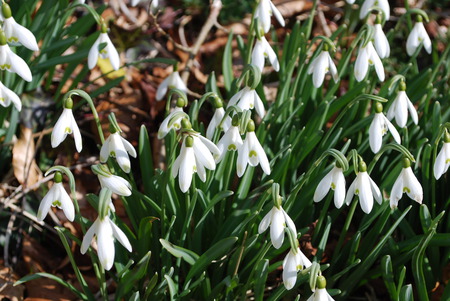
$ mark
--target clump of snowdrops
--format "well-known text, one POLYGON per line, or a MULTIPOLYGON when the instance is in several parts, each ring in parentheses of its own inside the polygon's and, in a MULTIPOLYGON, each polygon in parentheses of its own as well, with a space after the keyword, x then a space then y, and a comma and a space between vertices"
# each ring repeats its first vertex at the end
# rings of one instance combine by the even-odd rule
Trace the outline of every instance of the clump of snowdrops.
MULTIPOLYGON (((78 281, 77 285, 50 273, 31 274, 18 281, 16 285, 41 277, 51 278, 71 290, 79 300, 235 299, 278 300, 283 298, 317 300, 349 299, 372 287, 372 279, 381 278, 385 285, 381 298, 396 300, 427 300, 437 283, 443 285, 443 270, 449 263, 449 198, 447 170, 450 164, 449 86, 448 80, 450 65, 448 39, 431 41, 424 26, 430 20, 426 11, 406 6, 406 13, 392 21, 388 1, 347 1, 343 18, 331 36, 313 36, 314 16, 321 8, 315 0, 307 20, 288 24, 271 0, 255 1, 247 38, 230 33, 222 56, 221 89, 218 84, 219 72, 205 71, 209 76, 205 91, 197 91, 201 97, 193 97, 177 63, 170 60, 146 60, 172 64, 175 70, 157 87, 156 100, 166 102, 166 118, 154 132, 165 143, 164 169, 155 168, 151 142, 146 126, 140 128, 137 149, 124 136, 114 113, 108 114, 109 132, 103 132, 99 113, 95 107, 95 96, 119 83, 112 79, 98 92, 86 93, 76 80, 68 93, 62 94, 63 81, 53 93, 60 112, 51 132, 51 147, 58 149, 64 144, 74 145, 72 152, 84 153, 84 139, 73 113, 83 107, 90 108, 98 131, 99 143, 96 163, 90 167, 98 182, 98 190, 85 196, 98 215, 93 221, 81 215, 76 194, 75 179, 70 166, 53 166, 45 174, 53 176, 53 184, 33 208, 36 220, 45 222, 52 207, 60 208, 69 221, 79 224, 84 237, 76 237, 65 227, 55 227, 78 281), (89 287, 78 265, 74 251, 89 255, 99 286, 98 292, 89 287), (120 198, 130 219, 126 223, 117 217, 114 205, 120 198), (276 79, 276 99, 267 99, 264 87, 276 79), (288 34, 279 40, 271 25, 289 27, 288 34), (234 66, 232 42, 236 43, 242 66, 234 66), (213 117, 206 125, 198 120, 201 113, 213 117), (437 44, 447 46, 440 51, 437 44)), ((108 60, 114 71, 126 66, 109 36, 108 22, 100 17, 106 5, 43 1, 33 14, 23 5, 3 3, 0 36, 0 66, 2 70, 0 132, 3 145, 8 145, 16 131, 23 92, 50 88, 46 82, 59 64, 65 64, 63 80, 69 78, 78 64, 84 64, 82 74, 96 67, 99 57, 108 60), (71 24, 70 16, 77 9, 88 14, 71 24), (71 45, 78 49, 74 54, 64 54, 71 45), (31 31, 18 24, 21 20, 31 31), (88 35, 92 27, 98 31, 88 35)), ((214 0, 209 8, 216 18, 222 6, 221 0, 214 0)), ((150 10, 165 9, 154 2, 146 4, 150 10)), ((450 297, 450 288, 443 289, 443 299, 450 297)), ((9 150, 3 147, 2 160, 9 150)))

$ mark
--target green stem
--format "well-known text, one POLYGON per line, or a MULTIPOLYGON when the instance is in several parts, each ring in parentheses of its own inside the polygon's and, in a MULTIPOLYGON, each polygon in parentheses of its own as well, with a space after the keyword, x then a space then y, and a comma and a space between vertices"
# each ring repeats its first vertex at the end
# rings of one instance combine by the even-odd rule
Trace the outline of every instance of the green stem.
POLYGON ((344 226, 342 229, 340 237, 337 245, 333 253, 331 266, 332 265, 334 265, 338 255, 350 226, 351 221, 352 221, 355 210, 358 203, 357 201, 353 200, 353 202, 348 213, 344 226))
POLYGON ((75 89, 68 92, 64 95, 63 99, 66 99, 72 96, 72 95, 76 95, 81 97, 88 103, 91 110, 93 114, 94 118, 97 128, 102 145, 105 141, 104 137, 103 132, 98 114, 93 101, 91 97, 84 91, 79 89, 75 89))

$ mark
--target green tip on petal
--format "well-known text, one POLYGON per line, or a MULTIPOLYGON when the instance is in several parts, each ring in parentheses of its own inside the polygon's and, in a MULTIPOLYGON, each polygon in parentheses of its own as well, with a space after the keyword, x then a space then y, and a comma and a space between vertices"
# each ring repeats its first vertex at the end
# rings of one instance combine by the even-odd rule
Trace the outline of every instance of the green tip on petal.
POLYGON ((320 289, 325 289, 326 287, 326 278, 323 276, 321 275, 317 277, 317 288, 320 289))
POLYGON ((407 158, 403 158, 403 168, 409 168, 411 165, 411 161, 407 158))
POLYGON ((364 161, 360 161, 359 164, 358 168, 359 172, 366 172, 367 170, 367 166, 365 162, 364 161))
POLYGON ((193 147, 194 141, 193 137, 191 136, 187 136, 189 137, 186 137, 185 143, 186 147, 193 147))
POLYGON ((7 3, 3 2, 2 5, 2 13, 5 19, 7 19, 13 16, 12 15, 11 9, 9 5, 7 3))
POLYGON ((62 175, 61 173, 57 171, 56 173, 55 171, 54 178, 54 182, 57 183, 61 183, 62 181, 62 175))
POLYGON ((73 99, 72 101, 71 97, 69 97, 65 100, 64 107, 64 108, 71 109, 73 108, 73 99))

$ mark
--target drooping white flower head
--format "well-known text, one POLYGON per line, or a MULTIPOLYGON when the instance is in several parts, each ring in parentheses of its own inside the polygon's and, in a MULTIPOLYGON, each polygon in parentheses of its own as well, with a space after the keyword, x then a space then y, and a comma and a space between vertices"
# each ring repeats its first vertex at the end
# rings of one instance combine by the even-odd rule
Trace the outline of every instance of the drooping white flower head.
POLYGON ((116 132, 111 132, 110 136, 106 139, 100 150, 100 162, 104 163, 107 161, 109 156, 116 158, 117 162, 120 167, 124 172, 129 173, 131 166, 130 160, 128 154, 135 158, 136 158, 137 154, 132 144, 122 137, 118 131, 116 132))
POLYGON ((110 172, 106 165, 97 164, 91 167, 92 171, 97 175, 102 188, 107 188, 117 195, 126 196, 130 196, 132 193, 132 187, 130 183, 122 177, 114 175, 110 172))
POLYGON ((174 71, 165 79, 163 81, 158 87, 156 94, 156 100, 158 101, 162 100, 165 95, 169 89, 177 88, 178 89, 184 92, 187 92, 187 88, 185 84, 181 78, 178 71, 174 71))
POLYGON ((118 70, 120 65, 120 60, 119 55, 117 51, 109 37, 107 33, 107 28, 105 24, 102 24, 101 32, 99 36, 91 48, 88 55, 88 65, 89 69, 93 69, 96 66, 99 56, 104 59, 109 59, 111 65, 114 70, 118 70), (99 45, 106 42, 106 46, 103 49, 99 50, 99 45))
POLYGON ((235 151, 241 148, 243 144, 243 142, 237 124, 233 125, 231 125, 222 138, 218 141, 217 146, 220 152, 220 156, 216 159, 216 163, 220 162, 225 156, 228 150, 229 151, 235 151))
POLYGON ((418 115, 416 110, 414 106, 408 97, 406 93, 406 84, 402 81, 400 84, 400 89, 395 99, 388 110, 387 115, 387 119, 392 120, 395 116, 395 121, 399 127, 403 128, 406 126, 408 115, 408 110, 413 121, 417 126, 418 122, 418 115))
POLYGON ((297 235, 296 227, 293 221, 281 206, 278 207, 274 206, 264 217, 261 221, 258 228, 259 235, 266 231, 270 225, 270 236, 272 244, 277 250, 282 246, 284 239, 284 234, 286 225, 291 231, 295 235, 297 235))
POLYGON ((308 301, 334 301, 334 300, 329 294, 326 289, 326 278, 321 275, 317 277, 316 287, 317 286, 315 290, 313 290, 313 294, 306 300, 308 301))
POLYGON ((172 169, 172 176, 175 178, 178 174, 180 190, 184 193, 188 190, 191 184, 193 175, 196 172, 202 182, 206 182, 206 172, 205 168, 213 171, 216 167, 214 156, 220 156, 220 151, 212 142, 198 134, 192 134, 184 137, 179 155, 173 164, 172 169))
MULTIPOLYGON (((225 110, 224 110, 222 101, 219 99, 214 100, 215 112, 207 128, 206 134, 206 138, 210 140, 212 140, 216 129, 219 128, 219 126, 221 122, 225 115, 225 110)), ((229 128, 231 125, 231 119, 228 115, 223 122, 220 127, 220 130, 224 131, 226 132, 229 128)))
POLYGON ((366 164, 363 162, 359 162, 359 171, 355 179, 349 188, 345 201, 348 206, 352 200, 354 195, 358 195, 361 208, 366 214, 370 213, 373 207, 374 198, 380 205, 382 201, 382 196, 380 191, 378 187, 368 174, 366 164))
POLYGON ((68 134, 73 134, 76 148, 79 153, 82 151, 82 143, 81 134, 73 115, 72 109, 73 103, 69 97, 65 102, 63 111, 61 115, 55 125, 52 131, 51 140, 52 148, 58 147, 60 143, 64 141, 68 134))
POLYGON ((385 16, 385 20, 389 20, 390 16, 390 8, 388 0, 365 0, 362 6, 361 5, 360 15, 359 15, 361 20, 362 19, 366 17, 370 12, 372 8, 377 6, 378 7, 383 11, 385 16))
MULTIPOLYGON (((158 7, 159 1, 157 0, 151 0, 151 9, 156 9, 154 8, 158 7)), ((143 2, 143 0, 131 0, 131 5, 134 6, 138 5, 141 2, 143 2)))
MULTIPOLYGON (((390 53, 390 46, 386 36, 383 31, 381 23, 376 23, 374 26, 374 46, 376 51, 381 59, 389 57, 390 53)), ((377 21, 379 17, 380 18, 378 14, 377 16, 377 21)))
POLYGON ((13 92, 13 91, 9 89, 0 82, 0 105, 4 107, 8 107, 12 102, 17 110, 17 111, 21 111, 22 105, 21 101, 18 95, 13 92))
POLYGON ((37 214, 37 218, 39 221, 43 221, 47 215, 51 207, 57 207, 60 209, 62 209, 67 219, 72 222, 75 217, 75 212, 73 203, 70 197, 64 188, 62 181, 62 176, 60 172, 56 172, 54 176, 54 180, 55 182, 44 197, 41 202, 37 214))
POLYGON ((38 51, 39 49, 36 39, 32 32, 23 26, 17 23, 11 13, 11 10, 9 6, 6 2, 3 2, 1 12, 2 15, 1 18, 4 21, 2 26, 6 36, 7 42, 13 46, 17 46, 22 45, 29 49, 33 51, 38 51))
POLYGON ((270 30, 271 20, 271 16, 274 15, 276 19, 277 19, 281 26, 285 27, 285 22, 283 17, 279 11, 273 3, 269 0, 261 0, 258 5, 255 12, 254 17, 254 18, 259 20, 259 25, 263 28, 264 32, 265 33, 266 33, 270 30))
POLYGON ((100 263, 105 270, 110 270, 114 262, 115 253, 114 238, 115 238, 130 252, 132 251, 132 247, 124 232, 116 225, 110 219, 107 214, 103 219, 97 218, 88 230, 83 238, 80 250, 82 254, 85 254, 90 245, 93 240, 95 234, 97 245, 97 251, 100 263))
POLYGON ((444 173, 446 173, 450 165, 450 135, 446 131, 444 138, 444 142, 442 147, 436 158, 436 160, 434 166, 434 175, 437 181, 444 173))
POLYGON ((416 49, 422 44, 428 54, 431 54, 432 48, 432 44, 430 38, 427 33, 422 21, 422 16, 418 15, 418 19, 410 33, 407 39, 406 47, 408 55, 411 56, 415 53, 416 49))
POLYGON ((252 52, 251 64, 256 66, 262 71, 265 63, 265 59, 268 58, 272 66, 277 73, 280 67, 278 59, 276 54, 264 36, 261 36, 261 38, 256 40, 254 48, 252 52))
POLYGON ((265 174, 270 175, 271 171, 269 162, 267 156, 258 139, 255 133, 255 127, 254 123, 251 119, 247 127, 247 131, 245 139, 242 146, 238 149, 237 168, 237 174, 240 178, 244 173, 248 164, 251 166, 256 166, 259 164, 265 174))
POLYGON ((347 0, 345 1, 349 4, 352 4, 356 1, 354 0, 347 0))
POLYGON ((313 83, 316 88, 319 88, 323 83, 326 72, 330 72, 336 84, 339 80, 339 77, 337 69, 327 49, 327 44, 324 45, 325 48, 310 64, 308 68, 308 74, 313 74, 313 83))
POLYGON ((181 107, 176 106, 173 110, 162 122, 158 131, 158 139, 162 139, 173 129, 176 131, 180 129, 181 128, 181 124, 182 116, 176 117, 178 118, 173 119, 176 113, 179 112, 183 112, 183 111, 182 107, 181 107))
POLYGON ((407 193, 409 197, 420 204, 422 203, 423 197, 423 190, 421 185, 415 176, 411 168, 411 163, 409 159, 405 158, 403 161, 403 168, 401 172, 395 182, 392 188, 390 196, 390 205, 392 209, 398 207, 398 202, 401 198, 403 193, 407 193))
POLYGON ((230 100, 227 106, 228 107, 233 105, 237 105, 241 110, 250 110, 254 108, 258 114, 261 118, 265 116, 265 110, 264 105, 261 99, 255 89, 251 89, 250 87, 246 86, 234 95, 230 100))
POLYGON ((4 31, 0 29, 0 70, 6 70, 10 72, 16 73, 26 81, 31 82, 32 78, 31 70, 30 69, 23 59, 13 52, 12 52, 10 48, 7 44, 7 39, 4 31))
POLYGON ((360 46, 358 54, 355 63, 354 71, 355 77, 358 82, 362 81, 365 78, 368 71, 369 65, 373 65, 380 81, 384 81, 385 77, 384 68, 382 63, 371 41, 369 41, 366 46, 360 46))
POLYGON ((379 103, 376 104, 375 114, 371 124, 369 128, 369 141, 371 149, 375 154, 380 150, 382 143, 382 137, 389 131, 390 131, 395 141, 399 144, 401 144, 401 141, 399 133, 389 120, 386 117, 382 111, 384 107, 379 103))
POLYGON ((334 166, 332 170, 320 181, 315 191, 314 196, 314 202, 318 202, 322 200, 327 194, 330 188, 335 191, 334 196, 334 203, 336 208, 340 208, 343 204, 345 199, 346 188, 346 184, 345 179, 342 168, 334 166))
POLYGON ((283 261, 283 272, 282 276, 284 285, 287 290, 289 290, 293 288, 297 280, 297 272, 305 268, 309 268, 312 264, 310 260, 303 254, 298 246, 295 250, 291 247, 290 251, 286 256, 283 261))

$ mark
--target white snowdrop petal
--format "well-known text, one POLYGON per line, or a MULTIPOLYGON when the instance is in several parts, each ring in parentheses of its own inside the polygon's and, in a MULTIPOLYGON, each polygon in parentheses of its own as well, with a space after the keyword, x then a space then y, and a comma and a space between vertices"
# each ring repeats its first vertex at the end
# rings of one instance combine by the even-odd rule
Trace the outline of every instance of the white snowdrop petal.
POLYGON ((110 270, 114 262, 115 252, 113 234, 113 232, 109 222, 109 218, 105 216, 105 219, 99 221, 97 232, 97 247, 98 245, 97 251, 100 263, 105 270, 110 270))
POLYGON ((113 232, 113 236, 130 252, 132 252, 132 247, 126 235, 125 234, 113 221, 109 220, 110 224, 111 227, 113 232))
POLYGON ((87 231, 83 238, 82 243, 80 247, 80 252, 83 254, 85 254, 91 243, 95 234, 96 232, 97 234, 99 224, 99 220, 98 217, 87 231))
POLYGON ((260 223, 258 227, 258 233, 261 234, 266 231, 270 224, 271 224, 272 216, 274 209, 273 207, 263 218, 260 223))
POLYGON ((341 171, 334 174, 333 181, 335 181, 335 185, 336 187, 334 193, 334 201, 335 205, 338 209, 343 205, 345 198, 345 185, 346 185, 344 176, 341 169, 341 171))
POLYGON ((61 185, 59 189, 59 200, 61 204, 61 207, 66 217, 69 221, 73 222, 75 217, 75 211, 73 203, 70 197, 64 188, 62 184, 61 185))
POLYGON ((270 235, 272 243, 274 247, 274 248, 278 249, 282 246, 284 239, 284 232, 285 224, 284 226, 285 221, 284 216, 281 210, 278 209, 273 212, 272 218, 272 222, 270 228, 270 235))
POLYGON ((318 202, 322 200, 328 193, 329 190, 331 186, 332 180, 333 169, 328 173, 327 173, 325 177, 320 181, 315 191, 313 199, 314 199, 314 202, 318 202))

